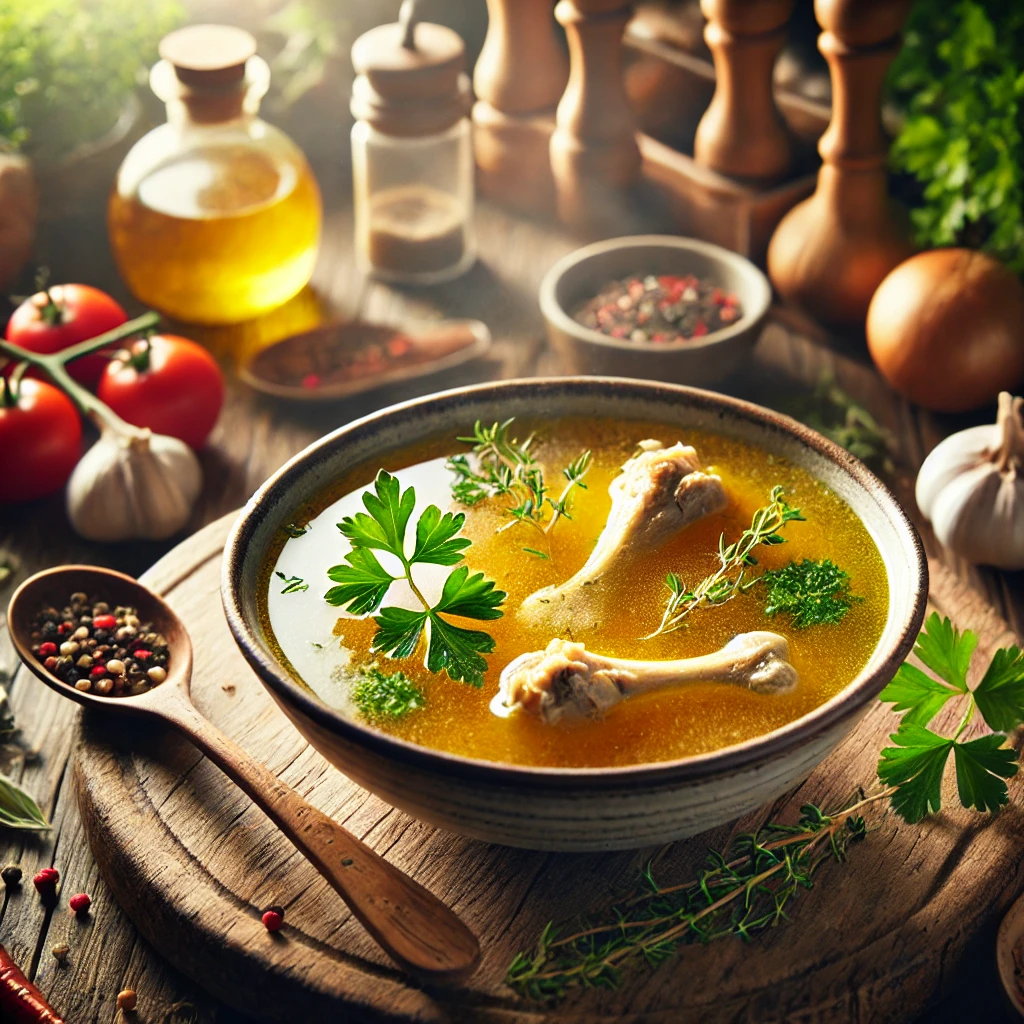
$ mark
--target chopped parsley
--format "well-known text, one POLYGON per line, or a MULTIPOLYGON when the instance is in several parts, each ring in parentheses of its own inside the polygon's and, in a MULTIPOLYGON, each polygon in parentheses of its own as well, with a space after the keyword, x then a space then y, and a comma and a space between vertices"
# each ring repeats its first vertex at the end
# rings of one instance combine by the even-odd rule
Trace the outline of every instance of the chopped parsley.
POLYGON ((351 697, 363 717, 369 720, 396 720, 425 706, 426 700, 422 691, 402 672, 386 673, 374 664, 360 668, 358 678, 351 691, 351 697))
POLYGON ((804 628, 815 625, 839 623, 854 604, 864 599, 850 592, 850 575, 829 559, 818 561, 804 559, 800 562, 793 561, 779 570, 767 570, 759 577, 767 589, 765 611, 771 617, 783 612, 789 615, 795 628, 804 628))

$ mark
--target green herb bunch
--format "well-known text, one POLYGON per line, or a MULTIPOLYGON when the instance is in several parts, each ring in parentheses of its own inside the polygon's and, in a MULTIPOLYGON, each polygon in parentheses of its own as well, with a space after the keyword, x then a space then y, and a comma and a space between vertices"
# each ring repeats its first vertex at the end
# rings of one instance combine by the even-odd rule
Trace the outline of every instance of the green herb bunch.
POLYGON ((625 969, 640 962, 654 968, 669 957, 684 943, 706 943, 728 935, 748 939, 785 921, 789 905, 802 889, 811 889, 816 871, 827 861, 844 860, 850 844, 866 836, 866 826, 860 811, 872 799, 861 796, 834 814, 825 814, 815 805, 805 805, 795 826, 771 822, 757 832, 738 835, 724 852, 710 851, 705 866, 691 882, 664 887, 655 880, 650 864, 644 871, 638 888, 595 917, 583 921, 565 935, 549 923, 532 952, 518 954, 507 971, 507 983, 531 999, 558 999, 572 986, 617 988, 625 969))
POLYGON ((185 12, 179 0, 149 0, 141 4, 133 0, 0 0, 0 143, 5 149, 30 153, 35 159, 56 160, 74 150, 78 145, 98 139, 113 127, 143 75, 157 58, 156 46, 161 36, 184 20, 185 12))
MULTIPOLYGON (((551 497, 542 468, 531 452, 533 435, 521 442, 510 433, 514 418, 487 427, 477 420, 472 437, 459 437, 460 441, 472 445, 471 453, 451 456, 445 465, 457 477, 452 485, 452 497, 470 507, 489 497, 504 497, 510 499, 506 511, 514 523, 528 523, 546 538, 560 518, 571 519, 571 499, 575 489, 587 489, 584 479, 592 464, 592 452, 586 451, 562 470, 565 483, 556 499, 551 497)), ((527 546, 524 551, 542 558, 550 558, 549 553, 527 546)))
POLYGON ((352 700, 363 716, 370 721, 397 720, 425 706, 426 701, 424 694, 409 677, 400 671, 386 673, 375 663, 360 669, 351 693, 352 700))
POLYGON ((344 519, 337 527, 353 546, 343 564, 328 569, 328 577, 337 584, 324 595, 331 605, 344 606, 353 614, 364 615, 380 610, 374 621, 378 627, 370 649, 396 659, 413 656, 425 632, 427 636, 426 666, 432 673, 446 672, 451 678, 480 688, 488 664, 482 656, 494 650, 494 639, 484 631, 466 629, 449 621, 449 617, 488 620, 500 618, 506 595, 481 573, 472 574, 462 564, 447 577, 437 603, 428 602, 414 579, 413 566, 427 564, 454 566, 461 562, 472 541, 458 536, 466 519, 462 513, 442 513, 434 504, 427 507, 416 522, 412 554, 406 554, 406 533, 416 502, 414 487, 401 491, 398 479, 382 469, 375 480, 374 489, 363 493, 365 511, 344 519), (393 583, 405 579, 422 608, 417 610, 381 605, 393 583), (385 551, 401 562, 401 574, 393 575, 380 562, 372 551, 385 551))
POLYGON ((769 503, 755 512, 750 525, 734 543, 726 545, 724 532, 719 539, 719 568, 692 589, 688 589, 677 574, 669 573, 665 580, 670 593, 660 624, 646 639, 682 628, 691 613, 701 607, 722 605, 752 587, 760 578, 748 579, 747 569, 758 563, 752 551, 761 545, 770 546, 784 543, 785 539, 780 532, 788 522, 805 520, 800 510, 789 506, 783 498, 783 487, 775 486, 771 491, 769 503))
POLYGON ((905 662, 878 698, 903 714, 898 730, 890 738, 896 746, 884 748, 878 768, 879 779, 893 788, 892 807, 910 824, 941 809, 941 781, 951 753, 954 759, 959 796, 962 806, 992 812, 1008 802, 1007 779, 1018 773, 1017 752, 1006 746, 1006 733, 1024 722, 1024 655, 1015 645, 997 651, 978 685, 970 690, 966 677, 979 638, 970 629, 960 634, 949 621, 932 613, 913 650, 918 659, 939 678, 935 679, 916 666, 905 662), (956 700, 964 707, 953 737, 945 737, 926 727, 949 702, 956 700), (992 732, 967 741, 962 739, 977 711, 992 732))
POLYGON ((767 588, 765 613, 771 617, 781 613, 789 614, 793 627, 800 629, 815 625, 832 624, 840 622, 854 603, 861 602, 863 598, 850 592, 850 575, 829 559, 818 561, 805 559, 793 562, 778 570, 767 570, 757 579, 767 588))
POLYGON ((911 212, 918 242, 924 246, 964 245, 985 250, 1019 272, 1024 272, 1024 6, 1017 0, 917 0, 908 21, 903 48, 890 72, 890 93, 906 115, 891 150, 892 166, 914 177, 922 189, 920 204, 911 212))

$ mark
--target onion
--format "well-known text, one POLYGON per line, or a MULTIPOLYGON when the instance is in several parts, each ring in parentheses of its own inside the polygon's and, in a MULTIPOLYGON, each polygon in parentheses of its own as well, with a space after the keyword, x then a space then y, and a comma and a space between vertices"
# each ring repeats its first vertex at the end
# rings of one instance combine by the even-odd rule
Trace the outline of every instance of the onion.
POLYGON ((984 253, 966 249, 942 249, 914 255, 892 270, 875 291, 867 316, 868 348, 881 374, 895 390, 927 409, 945 412, 961 412, 993 402, 1001 391, 1014 391, 1024 378, 1024 287, 1012 271, 984 253))

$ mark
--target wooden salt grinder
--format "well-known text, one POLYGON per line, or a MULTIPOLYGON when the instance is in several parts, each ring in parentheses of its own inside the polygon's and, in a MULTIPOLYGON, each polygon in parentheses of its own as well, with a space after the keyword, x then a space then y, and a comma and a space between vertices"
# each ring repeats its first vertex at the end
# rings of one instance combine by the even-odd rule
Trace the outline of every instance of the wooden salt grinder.
POLYGON ((817 147, 823 161, 814 195, 788 212, 772 236, 767 256, 769 276, 779 292, 823 322, 844 325, 863 324, 871 298, 884 276, 912 252, 904 212, 887 198, 887 141, 879 118, 885 74, 900 46, 900 35, 912 0, 815 0, 815 13, 823 31, 818 44, 830 67, 833 97, 833 116, 817 147))
POLYGON ((475 155, 478 172, 478 185, 483 193, 520 208, 545 210, 554 207, 554 187, 551 173, 549 149, 556 107, 568 80, 568 60, 556 36, 551 0, 487 0, 489 20, 486 38, 475 68, 473 83, 477 101, 473 109, 475 155))
POLYGON ((731 177, 762 180, 780 178, 789 170, 792 157, 792 145, 789 133, 775 103, 773 91, 773 71, 776 58, 785 40, 787 26, 795 0, 701 0, 701 9, 708 20, 703 34, 714 58, 716 81, 715 93, 697 128, 694 144, 694 158, 697 163, 731 177))
POLYGON ((568 85, 559 104, 550 149, 552 171, 556 187, 559 215, 569 225, 587 231, 600 231, 614 225, 626 208, 624 192, 639 176, 641 161, 636 138, 636 126, 624 86, 621 53, 623 32, 632 14, 632 3, 619 0, 560 0, 554 14, 565 28, 569 42, 570 70, 568 85))

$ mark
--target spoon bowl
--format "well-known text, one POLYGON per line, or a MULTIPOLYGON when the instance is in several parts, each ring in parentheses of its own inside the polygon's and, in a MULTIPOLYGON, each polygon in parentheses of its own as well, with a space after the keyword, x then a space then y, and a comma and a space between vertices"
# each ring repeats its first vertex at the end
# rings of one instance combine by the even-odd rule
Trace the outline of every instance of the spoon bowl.
POLYGON ((311 805, 200 714, 189 698, 193 658, 192 645, 183 623, 165 601, 133 578, 114 571, 83 564, 48 569, 26 580, 13 595, 8 608, 9 631, 21 659, 34 674, 53 690, 101 714, 117 712, 160 719, 183 733, 258 805, 334 888, 371 935, 398 965, 416 977, 436 983, 452 983, 468 977, 479 964, 480 950, 475 936, 446 905, 329 817, 311 805), (75 592, 136 610, 140 620, 151 624, 167 641, 169 653, 167 678, 144 693, 121 698, 80 691, 51 673, 32 651, 32 619, 46 606, 62 607, 75 592))

